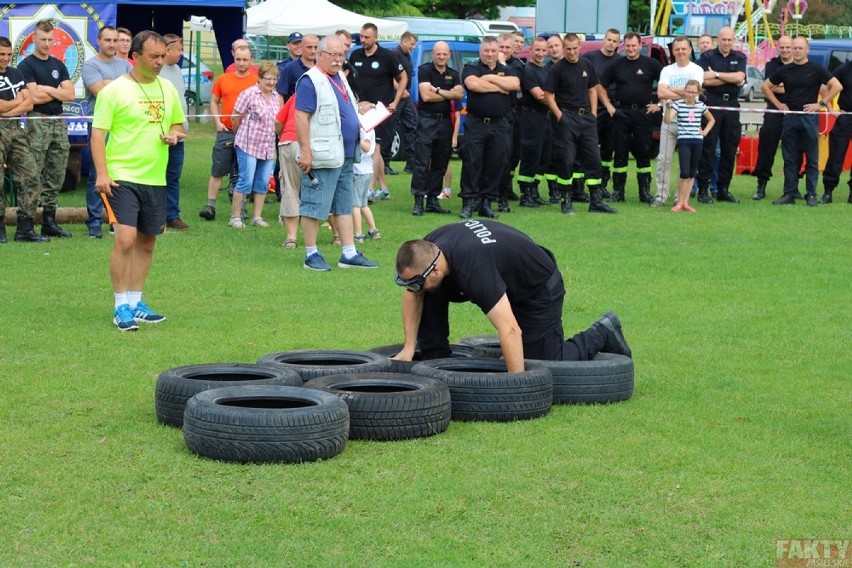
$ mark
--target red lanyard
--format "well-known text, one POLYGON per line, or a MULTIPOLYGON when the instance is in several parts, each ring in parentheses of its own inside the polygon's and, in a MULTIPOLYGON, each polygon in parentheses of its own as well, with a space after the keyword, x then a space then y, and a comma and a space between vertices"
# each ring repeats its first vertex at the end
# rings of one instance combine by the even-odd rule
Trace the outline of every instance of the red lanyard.
POLYGON ((327 75, 330 82, 338 92, 340 92, 345 102, 349 102, 348 92, 343 86, 339 85, 333 80, 332 75, 327 75))

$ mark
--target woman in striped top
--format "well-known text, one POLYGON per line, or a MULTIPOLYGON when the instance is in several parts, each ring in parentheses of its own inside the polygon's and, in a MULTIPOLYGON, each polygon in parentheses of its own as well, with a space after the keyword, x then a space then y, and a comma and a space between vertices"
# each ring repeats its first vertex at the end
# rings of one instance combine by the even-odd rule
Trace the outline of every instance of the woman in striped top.
POLYGON ((671 212, 679 212, 683 210, 693 213, 695 209, 690 206, 688 202, 701 157, 704 137, 709 133, 715 122, 713 116, 707 109, 704 103, 697 99, 701 92, 701 84, 696 80, 689 80, 684 87, 684 98, 673 102, 667 101, 667 107, 663 118, 667 125, 676 119, 678 130, 678 150, 680 170, 677 201, 671 212), (706 127, 701 128, 702 117, 706 119, 706 127))

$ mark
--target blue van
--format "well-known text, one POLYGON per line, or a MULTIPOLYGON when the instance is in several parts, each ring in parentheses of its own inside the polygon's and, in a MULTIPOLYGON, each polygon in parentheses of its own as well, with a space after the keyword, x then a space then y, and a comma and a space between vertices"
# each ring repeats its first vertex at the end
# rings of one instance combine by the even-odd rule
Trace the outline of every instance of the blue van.
MULTIPOLYGON (((450 45, 451 54, 448 66, 458 71, 461 76, 464 65, 479 59, 479 42, 473 41, 464 41, 429 39, 427 40, 419 40, 411 54, 414 76, 412 77, 410 90, 412 101, 416 104, 418 100, 418 83, 417 70, 420 65, 431 62, 431 53, 436 41, 445 41, 450 45)), ((402 132, 396 132, 391 143, 391 150, 392 160, 406 160, 405 146, 402 132)), ((400 44, 395 41, 379 41, 380 45, 388 49, 394 49, 400 44)), ((459 136, 459 144, 463 136, 464 119, 463 113, 459 136)), ((466 96, 461 100, 462 108, 466 107, 466 96)), ((352 51, 358 49, 361 45, 352 45, 352 51)))
POLYGON ((836 39, 820 39, 810 41, 809 59, 814 62, 820 64, 831 72, 847 61, 852 60, 852 40, 836 39))

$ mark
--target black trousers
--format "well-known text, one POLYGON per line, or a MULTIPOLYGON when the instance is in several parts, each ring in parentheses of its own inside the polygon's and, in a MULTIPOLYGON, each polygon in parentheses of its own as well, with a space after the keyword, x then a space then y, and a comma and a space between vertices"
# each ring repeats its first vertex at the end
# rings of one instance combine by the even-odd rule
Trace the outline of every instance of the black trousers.
POLYGON ((511 123, 505 119, 492 121, 469 114, 465 123, 465 134, 460 151, 462 164, 459 196, 463 199, 480 198, 492 201, 497 200, 499 187, 509 154, 509 146, 512 129, 511 123))
POLYGON ((413 172, 411 182, 411 193, 415 196, 437 197, 441 193, 443 177, 452 154, 452 141, 453 125, 449 114, 442 118, 435 118, 420 113, 416 132, 412 137, 415 141, 413 157, 413 172))
POLYGON ((387 129, 389 138, 387 141, 383 140, 381 145, 382 155, 385 163, 390 163, 391 154, 391 149, 394 133, 401 130, 400 137, 404 144, 407 158, 410 162, 415 154, 415 134, 418 124, 418 119, 417 110, 409 97, 400 100, 399 105, 393 114, 388 120, 388 125, 387 129))
POLYGON ((523 128, 521 134, 519 172, 517 178, 520 184, 533 184, 544 176, 551 159, 551 150, 553 142, 551 122, 551 113, 542 113, 525 107, 521 112, 521 119, 523 123, 523 128))
MULTIPOLYGON (((843 165, 852 136, 852 115, 845 114, 838 116, 835 124, 829 134, 829 153, 828 158, 823 175, 823 185, 826 190, 833 190, 839 183, 843 165)), ((852 188, 852 177, 850 177, 850 188, 852 188)))
POLYGON ((715 150, 718 141, 720 147, 720 153, 717 180, 717 187, 721 190, 728 190, 733 174, 737 152, 741 136, 741 127, 738 103, 729 105, 730 101, 724 102, 708 100, 708 106, 728 106, 730 110, 711 110, 715 120, 714 126, 704 140, 702 155, 698 173, 699 187, 703 189, 709 189, 715 158, 715 150))
POLYGON ((597 126, 599 149, 602 167, 606 167, 611 168, 615 149, 617 141, 617 136, 613 129, 613 121, 614 117, 610 116, 602 104, 599 103, 598 107, 597 126))
MULTIPOLYGON (((515 314, 522 331, 524 355, 525 359, 560 360, 591 360, 603 345, 602 338, 589 330, 583 331, 565 342, 562 324, 562 313, 565 291, 561 273, 557 269, 548 281, 537 290, 533 299, 527 301, 521 309, 515 308, 515 314)), ((449 303, 466 301, 460 296, 454 297, 442 290, 432 293, 426 293, 418 334, 417 344, 423 360, 451 357, 449 338, 449 303)))
MULTIPOLYGON (((509 141, 510 145, 508 155, 508 160, 500 182, 499 191, 499 196, 505 196, 512 192, 512 173, 518 166, 520 159, 522 126, 520 108, 516 108, 510 113, 512 124, 511 136, 509 141)), ((526 128, 525 123, 522 128, 526 128)))
POLYGON ((601 180, 601 161, 598 143, 596 118, 589 113, 581 115, 575 112, 564 111, 554 139, 554 152, 564 157, 556 170, 557 179, 572 180, 576 160, 582 168, 585 176, 585 181, 588 186, 599 185, 601 180))
POLYGON ((782 124, 784 115, 780 113, 765 113, 763 119, 763 123, 759 130, 758 151, 758 155, 753 175, 760 180, 767 181, 771 179, 774 162, 781 136, 782 124))
POLYGON ((612 119, 611 135, 614 140, 614 149, 613 172, 626 173, 628 164, 629 154, 632 150, 636 162, 637 172, 650 174, 650 143, 652 134, 651 120, 645 108, 632 109, 628 107, 619 107, 612 119))

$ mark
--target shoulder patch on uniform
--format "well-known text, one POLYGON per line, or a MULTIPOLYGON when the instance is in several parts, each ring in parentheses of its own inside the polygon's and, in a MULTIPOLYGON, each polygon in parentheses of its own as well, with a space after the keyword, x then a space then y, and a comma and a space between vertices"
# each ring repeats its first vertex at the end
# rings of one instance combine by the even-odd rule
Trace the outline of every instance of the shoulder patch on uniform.
POLYGON ((587 71, 583 70, 582 75, 582 77, 588 77, 587 71))
POLYGON ((638 75, 642 75, 644 74, 642 70, 643 69, 638 69, 636 73, 638 75))

